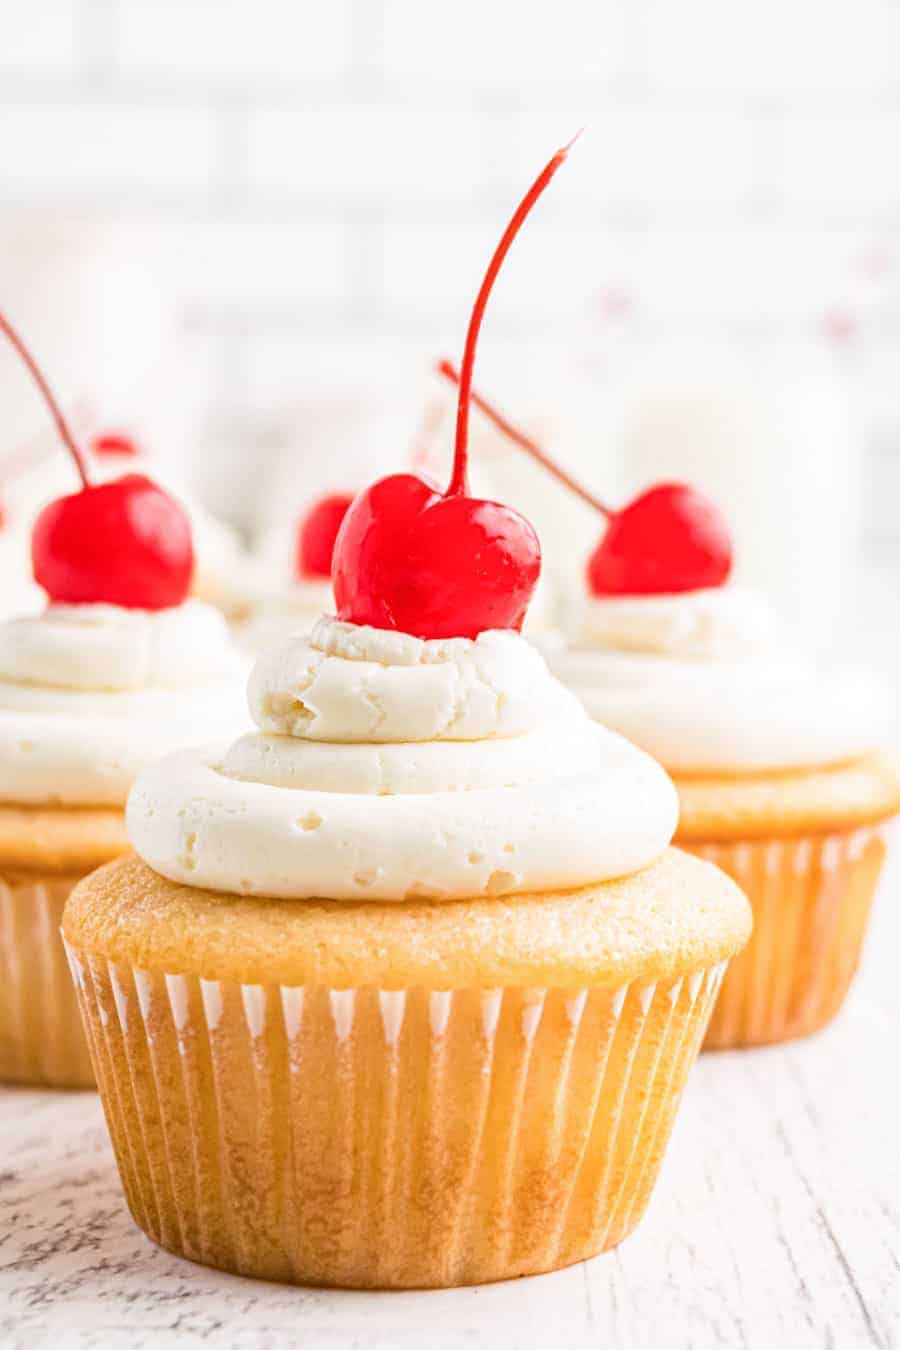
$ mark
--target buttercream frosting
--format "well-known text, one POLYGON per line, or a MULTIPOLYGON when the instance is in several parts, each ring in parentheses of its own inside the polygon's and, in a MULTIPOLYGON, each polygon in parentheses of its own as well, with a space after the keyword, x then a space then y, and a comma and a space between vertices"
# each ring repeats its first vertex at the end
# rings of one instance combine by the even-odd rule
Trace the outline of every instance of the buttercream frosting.
POLYGON ((735 586, 673 595, 583 598, 569 618, 570 641, 546 649, 553 672, 578 696, 592 717, 639 744, 673 773, 731 773, 811 767, 849 760, 877 747, 888 713, 886 692, 866 673, 850 669, 819 669, 813 661, 789 650, 762 595, 735 586))
POLYGON ((669 779, 649 757, 587 718, 579 703, 551 677, 540 654, 514 632, 485 632, 476 639, 426 640, 323 618, 310 634, 260 658, 249 681, 249 703, 259 731, 241 738, 223 755, 182 752, 142 772, 128 800, 128 827, 135 848, 149 865, 172 880, 245 894, 342 900, 454 899, 580 886, 633 872, 661 855, 674 831, 678 803, 669 779))
POLYGON ((217 612, 194 600, 176 608, 151 612, 106 605, 51 606, 41 614, 0 623, 0 800, 27 804, 122 805, 137 773, 148 763, 175 747, 229 739, 248 721, 242 693, 243 665, 230 643, 225 622, 217 612))

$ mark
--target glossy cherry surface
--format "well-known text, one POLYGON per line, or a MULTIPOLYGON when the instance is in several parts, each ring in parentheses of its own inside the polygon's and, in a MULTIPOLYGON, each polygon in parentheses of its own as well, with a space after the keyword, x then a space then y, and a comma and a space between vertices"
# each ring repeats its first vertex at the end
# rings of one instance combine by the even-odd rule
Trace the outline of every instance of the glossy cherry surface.
POLYGON ((32 531, 32 563, 35 579, 45 590, 51 603, 103 603, 153 610, 179 605, 189 592, 194 563, 190 519, 181 504, 143 474, 130 474, 102 484, 91 483, 84 454, 76 443, 60 407, 37 363, 12 324, 0 313, 0 330, 19 354, 39 388, 81 478, 81 490, 50 502, 38 516, 32 531))
POLYGON ((189 517, 176 500, 142 474, 129 474, 110 482, 90 486, 51 502, 38 516, 32 531, 32 562, 35 579, 54 603, 106 603, 131 608, 157 610, 178 605, 189 595, 194 560, 189 517))
POLYGON ((540 548, 535 532, 525 518, 504 505, 459 494, 447 495, 414 474, 400 474, 381 479, 356 499, 340 531, 333 578, 339 617, 357 623, 407 632, 422 638, 475 637, 484 630, 498 628, 520 629, 540 570, 540 548))
POLYGON ((331 574, 334 547, 338 532, 345 516, 353 500, 352 494, 334 493, 325 496, 316 501, 300 522, 297 531, 294 565, 295 575, 301 579, 328 579, 331 574))
POLYGON ((689 485, 670 482, 652 486, 611 517, 603 536, 589 559, 587 574, 589 589, 596 595, 623 594, 667 594, 721 586, 728 578, 732 565, 732 545, 729 530, 719 509, 707 496, 689 485))
POLYGON ((486 629, 520 629, 540 571, 540 545, 531 524, 517 512, 504 504, 469 497, 467 481, 468 425, 475 351, 486 304, 501 265, 522 224, 568 153, 568 145, 551 159, 520 202, 492 256, 472 310, 461 367, 453 471, 447 491, 411 473, 385 477, 357 496, 345 517, 335 545, 332 576, 338 615, 344 621, 403 631, 422 638, 476 637, 486 629))

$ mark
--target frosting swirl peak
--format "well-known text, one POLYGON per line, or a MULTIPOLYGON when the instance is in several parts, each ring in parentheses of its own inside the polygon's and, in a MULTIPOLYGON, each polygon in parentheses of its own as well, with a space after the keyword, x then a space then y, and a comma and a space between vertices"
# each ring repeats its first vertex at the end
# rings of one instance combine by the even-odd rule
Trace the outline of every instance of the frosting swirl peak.
POLYGON ((550 710, 571 707, 572 698, 549 676, 543 658, 516 634, 508 631, 486 631, 474 639, 421 639, 405 634, 322 618, 308 638, 299 638, 261 656, 253 670, 248 691, 251 713, 261 730, 313 740, 402 743, 433 741, 474 741, 517 736, 534 729, 550 710))

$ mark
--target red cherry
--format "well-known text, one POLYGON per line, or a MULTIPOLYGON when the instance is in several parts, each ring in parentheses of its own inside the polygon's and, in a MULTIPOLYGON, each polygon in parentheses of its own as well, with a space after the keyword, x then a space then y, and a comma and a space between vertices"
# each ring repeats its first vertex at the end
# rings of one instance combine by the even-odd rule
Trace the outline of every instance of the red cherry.
POLYGON ((129 474, 110 482, 88 486, 73 494, 56 499, 39 514, 32 530, 32 560, 35 579, 54 603, 105 603, 131 608, 156 610, 179 605, 189 593, 193 568, 193 552, 189 517, 175 499, 142 474, 129 474))
POLYGON ((336 552, 334 582, 339 616, 347 621, 411 633, 421 638, 476 637, 482 630, 503 628, 520 630, 540 569, 540 547, 535 532, 525 518, 504 505, 460 495, 446 495, 414 474, 398 474, 380 480, 357 498, 341 529, 336 552))
POLYGON ((104 432, 95 436, 90 443, 90 448, 93 455, 98 458, 129 458, 141 456, 142 451, 133 439, 126 434, 117 432, 104 432))
POLYGON ((347 511, 353 500, 353 495, 344 493, 333 493, 320 498, 309 510, 299 523, 297 531, 295 559, 295 575, 299 578, 329 578, 331 574, 332 560, 336 537, 347 511))
MULTIPOLYGON (((472 402, 511 440, 608 519, 607 529, 588 561, 587 581, 592 594, 663 594, 718 587, 728 580, 732 566, 732 542, 727 525, 717 506, 701 492, 685 484, 665 483, 652 486, 619 511, 610 509, 553 460, 544 450, 485 398, 473 391, 472 402)), ((452 382, 462 383, 452 363, 442 359, 436 369, 452 382)))
POLYGON ((81 490, 51 502, 38 516, 32 531, 32 562, 35 579, 46 591, 51 603, 109 603, 131 608, 158 609, 179 605, 188 595, 193 569, 193 553, 190 522, 183 506, 144 475, 132 474, 95 486, 89 479, 85 458, 74 439, 58 403, 30 352, 8 320, 0 313, 0 327, 33 376, 77 468, 82 484, 81 490))
POLYGON ((540 546, 532 526, 517 512, 503 504, 470 498, 467 485, 468 422, 475 351, 486 304, 506 254, 528 214, 566 157, 571 143, 551 159, 520 202, 489 263, 470 317, 461 369, 453 471, 447 492, 411 473, 387 476, 359 494, 346 514, 335 544, 332 574, 338 617, 345 621, 407 632, 420 638, 475 637, 485 629, 520 629, 540 571, 540 546))
POLYGON ((590 557, 587 573, 589 587, 593 594, 666 594, 721 586, 728 578, 732 567, 732 546, 729 531, 717 506, 699 490, 681 483, 663 483, 651 487, 610 518, 605 534, 590 557))

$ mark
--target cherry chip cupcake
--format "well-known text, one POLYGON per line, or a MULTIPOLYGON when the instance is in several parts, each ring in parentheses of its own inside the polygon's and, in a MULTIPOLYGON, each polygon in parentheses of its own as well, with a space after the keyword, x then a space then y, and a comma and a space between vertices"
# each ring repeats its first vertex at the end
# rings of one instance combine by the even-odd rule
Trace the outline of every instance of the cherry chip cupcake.
POLYGON ((38 519, 33 538, 34 571, 51 604, 41 613, 0 623, 0 1081, 63 1087, 89 1087, 94 1080, 59 931, 64 902, 77 879, 127 849, 123 806, 137 772, 169 749, 210 740, 227 742, 246 723, 241 662, 232 648, 222 616, 196 601, 185 601, 191 574, 190 529, 179 505, 143 476, 131 475, 52 502, 38 519))
MULTIPOLYGON (((592 722, 519 632, 541 563, 536 535, 517 512, 467 494, 466 401, 462 400, 452 484, 445 494, 411 473, 384 478, 357 496, 340 529, 332 567, 338 615, 256 662, 248 697, 257 729, 220 756, 181 752, 141 774, 130 796, 127 823, 136 854, 103 867, 73 890, 63 921, 97 1078, 132 1216, 156 1242, 189 1258, 238 1273, 300 1283, 384 1289, 460 1285, 554 1269, 617 1244, 640 1218, 657 1174, 687 1074, 699 1047, 727 960, 746 942, 751 922, 744 896, 718 868, 668 848, 678 808, 672 783, 649 756, 592 722)), ((491 266, 491 278, 523 217, 565 155, 558 154, 525 198, 491 266)), ((471 323, 462 372, 470 371, 487 282, 471 323)))

